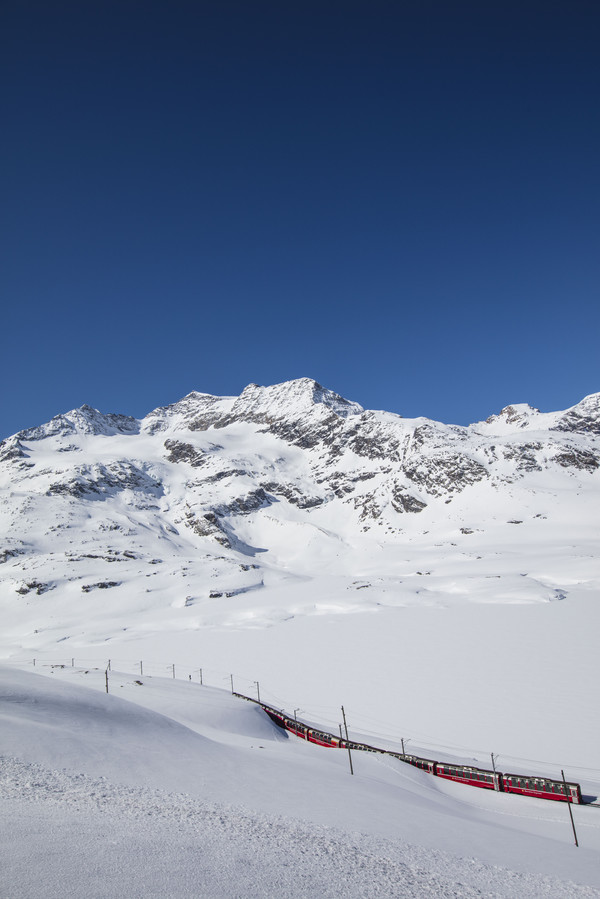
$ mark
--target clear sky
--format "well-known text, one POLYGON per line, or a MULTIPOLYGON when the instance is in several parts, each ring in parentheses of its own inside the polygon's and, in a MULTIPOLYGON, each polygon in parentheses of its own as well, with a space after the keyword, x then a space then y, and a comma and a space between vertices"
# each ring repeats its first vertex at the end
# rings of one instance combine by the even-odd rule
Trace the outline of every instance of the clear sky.
POLYGON ((529 402, 545 411, 562 409, 599 390, 600 6, 596 0, 453 2, 446 0, 318 0, 72 0, 3 0, 0 12, 2 380, 0 438, 87 402, 98 409, 140 416, 195 389, 222 395, 237 394, 250 382, 268 384, 306 375, 370 408, 464 424, 484 418, 511 402, 529 402))

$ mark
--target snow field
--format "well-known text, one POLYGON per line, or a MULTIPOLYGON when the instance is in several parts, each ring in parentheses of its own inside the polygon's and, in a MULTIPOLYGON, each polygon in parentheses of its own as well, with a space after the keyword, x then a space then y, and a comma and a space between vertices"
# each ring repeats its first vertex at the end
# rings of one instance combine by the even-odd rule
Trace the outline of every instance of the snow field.
POLYGON ((8 861, 0 880, 3 895, 14 897, 95 896, 252 896, 462 896, 599 896, 600 811, 576 807, 581 850, 572 846, 567 809, 559 804, 494 794, 441 781, 393 760, 354 752, 356 777, 349 776, 346 752, 319 748, 286 735, 256 706, 221 691, 184 682, 111 673, 109 696, 104 693, 104 671, 64 668, 46 676, 3 667, 0 705, 2 774, 0 788, 3 801, 2 854, 8 861))

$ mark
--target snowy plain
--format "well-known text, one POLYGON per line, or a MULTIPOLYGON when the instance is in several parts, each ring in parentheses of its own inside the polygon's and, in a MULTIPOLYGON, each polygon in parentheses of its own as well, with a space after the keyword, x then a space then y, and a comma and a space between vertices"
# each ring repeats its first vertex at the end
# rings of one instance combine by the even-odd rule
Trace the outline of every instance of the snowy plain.
POLYGON ((393 760, 355 754, 355 776, 349 776, 347 753, 306 744, 280 732, 257 707, 231 696, 232 686, 336 734, 344 705, 351 736, 375 745, 468 764, 501 770, 578 781, 586 798, 600 802, 600 685, 596 651, 600 632, 599 473, 590 460, 598 450, 596 431, 583 432, 580 417, 600 409, 598 394, 577 406, 573 431, 547 431, 565 420, 565 413, 542 414, 524 406, 465 429, 363 411, 340 398, 314 403, 315 387, 303 382, 249 390, 245 400, 194 395, 137 423, 119 425, 85 407, 7 443, 0 471, 2 533, 0 595, 0 746, 3 806, 1 895, 7 897, 264 896, 600 896, 600 807, 574 807, 580 847, 574 847, 568 809, 562 804, 486 792, 441 781, 393 760), (386 450, 398 443, 401 459, 390 476, 387 456, 358 456, 341 438, 334 449, 311 443, 332 409, 376 435, 386 450), (303 422, 310 446, 304 449, 256 421, 268 400, 268 421, 303 422), (475 471, 476 479, 457 491, 447 473, 456 456, 459 444, 458 477, 475 471), (196 425, 203 414, 231 415, 237 406, 239 415, 224 426, 196 425), (418 515, 398 511, 408 492, 418 515), (226 529, 198 534, 210 518, 226 529))

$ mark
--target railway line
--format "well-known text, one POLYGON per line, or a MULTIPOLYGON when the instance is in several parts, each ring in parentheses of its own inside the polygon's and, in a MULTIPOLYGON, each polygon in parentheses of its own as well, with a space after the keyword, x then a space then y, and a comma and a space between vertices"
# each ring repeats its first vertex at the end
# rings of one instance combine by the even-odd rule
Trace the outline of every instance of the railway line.
POLYGON ((302 739, 324 747, 370 752, 390 756, 435 776, 478 788, 574 804, 584 804, 589 807, 600 808, 600 802, 587 802, 582 795, 580 784, 573 782, 567 782, 565 778, 558 780, 530 775, 507 773, 465 765, 458 765, 384 749, 365 743, 348 739, 311 726, 295 717, 291 718, 282 711, 254 698, 234 692, 235 696, 258 705, 276 725, 302 739))

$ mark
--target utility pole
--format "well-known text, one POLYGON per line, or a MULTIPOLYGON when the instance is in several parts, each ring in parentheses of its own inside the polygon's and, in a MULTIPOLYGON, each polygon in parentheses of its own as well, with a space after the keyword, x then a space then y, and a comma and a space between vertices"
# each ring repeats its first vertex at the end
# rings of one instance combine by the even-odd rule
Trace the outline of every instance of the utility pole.
POLYGON ((231 685, 231 689, 232 695, 234 692, 234 687, 233 676, 234 675, 230 674, 231 685))
POLYGON ((109 669, 108 666, 105 672, 105 686, 106 692, 108 695, 109 691, 109 687, 108 674, 109 669))
POLYGON ((203 685, 203 675, 202 668, 199 669, 200 679, 200 685, 203 685))
POLYGON ((563 769, 561 772, 565 789, 565 793, 567 801, 572 828, 573 829, 574 839, 576 847, 579 846, 575 827, 571 804, 569 800, 569 796, 568 789, 563 769))
POLYGON ((140 661, 140 676, 143 676, 143 661, 140 661))
POLYGON ((499 792, 499 785, 495 764, 495 757, 493 751, 491 754, 491 758, 494 775, 494 789, 499 792))
MULTIPOLYGON (((342 706, 341 708, 343 719, 346 738, 346 741, 349 742, 348 732, 346 719, 344 707, 342 706)), ((348 751, 350 767, 350 772, 353 776, 353 767, 350 746, 347 746, 348 751)))
POLYGON ((107 670, 110 671, 111 671, 111 661, 109 658, 108 663, 107 670))
POLYGON ((172 676, 174 680, 175 678, 175 664, 173 664, 172 667, 172 676))
POLYGON ((257 686, 257 690, 258 702, 260 705, 260 695, 259 682, 257 681, 253 683, 257 686))
POLYGON ((404 738, 401 738, 402 752, 403 755, 405 755, 405 751, 404 738))

